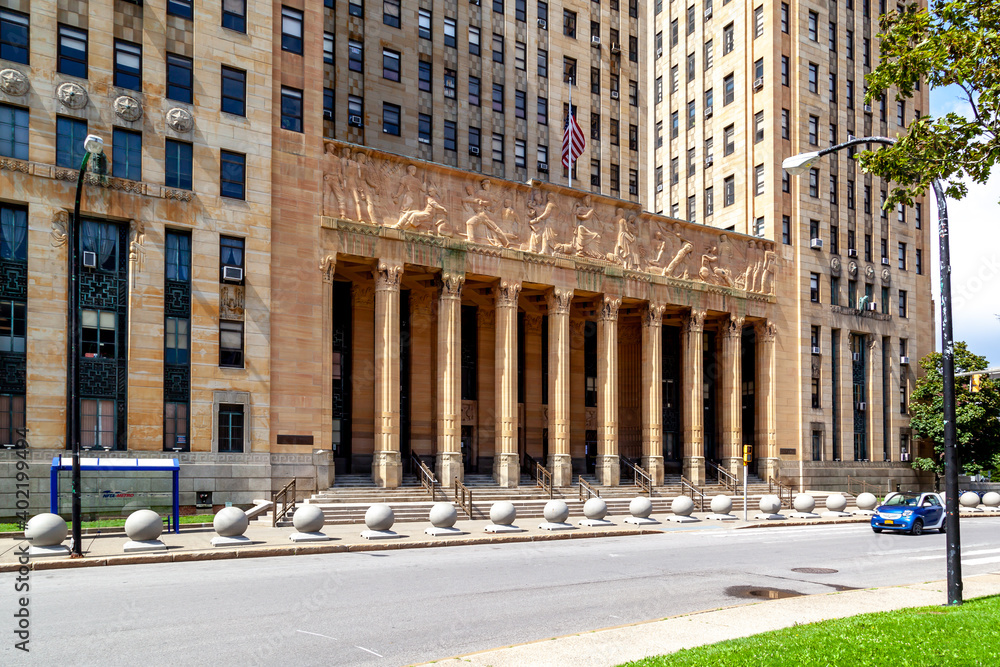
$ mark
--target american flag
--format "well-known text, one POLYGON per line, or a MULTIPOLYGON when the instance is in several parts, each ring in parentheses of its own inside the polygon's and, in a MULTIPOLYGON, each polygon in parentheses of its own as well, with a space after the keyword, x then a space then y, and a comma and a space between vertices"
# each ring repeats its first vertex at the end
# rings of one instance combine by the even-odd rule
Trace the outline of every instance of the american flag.
POLYGON ((584 134, 577 121, 571 107, 567 116, 562 143, 562 163, 565 168, 570 169, 572 164, 582 153, 585 147, 585 139, 584 134))

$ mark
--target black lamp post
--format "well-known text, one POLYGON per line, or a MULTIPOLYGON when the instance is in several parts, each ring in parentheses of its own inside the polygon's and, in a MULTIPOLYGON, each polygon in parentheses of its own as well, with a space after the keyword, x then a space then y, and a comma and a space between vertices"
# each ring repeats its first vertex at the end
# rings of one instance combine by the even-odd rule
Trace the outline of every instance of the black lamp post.
POLYGON ((82 191, 87 167, 91 156, 103 153, 104 143, 101 137, 89 134, 84 141, 85 151, 79 171, 75 197, 74 212, 67 231, 68 267, 68 328, 67 417, 67 436, 72 448, 72 550, 71 557, 78 558, 82 556, 81 485, 79 417, 78 395, 79 375, 79 352, 77 344, 79 333, 79 300, 77 281, 78 262, 77 233, 79 222, 82 191))
MULTIPOLYGON (((947 586, 948 605, 959 605, 963 603, 962 588, 958 485, 958 466, 956 445, 955 386, 949 229, 946 198, 943 187, 938 180, 934 178, 932 185, 938 209, 940 263, 941 323, 945 464, 946 493, 945 508, 947 586)), ((818 158, 854 146, 873 143, 887 145, 895 144, 895 140, 887 137, 874 136, 858 138, 817 151, 792 156, 783 161, 782 166, 789 174, 797 176, 807 173, 818 158)))

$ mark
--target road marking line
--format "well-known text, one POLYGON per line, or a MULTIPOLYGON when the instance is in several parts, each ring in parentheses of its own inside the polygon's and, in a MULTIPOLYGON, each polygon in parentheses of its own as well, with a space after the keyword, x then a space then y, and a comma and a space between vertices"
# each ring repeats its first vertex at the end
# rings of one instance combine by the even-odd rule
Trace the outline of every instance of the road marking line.
POLYGON ((995 557, 980 558, 965 560, 963 557, 962 564, 965 565, 974 565, 996 563, 1000 563, 1000 556, 995 557))
POLYGON ((365 651, 374 655, 378 657, 383 658, 384 656, 366 648, 362 647, 356 645, 355 647, 361 650, 365 651))
MULTIPOLYGON (((1000 553, 1000 549, 989 549, 985 550, 962 551, 963 562, 965 562, 963 557, 970 556, 975 556, 1000 553)), ((940 553, 939 554, 928 556, 918 556, 906 557, 915 560, 930 560, 939 558, 945 554, 940 553)))
POLYGON ((296 630, 296 632, 297 632, 310 635, 318 636, 330 639, 335 641, 339 641, 337 639, 329 636, 317 633, 301 630, 296 630))

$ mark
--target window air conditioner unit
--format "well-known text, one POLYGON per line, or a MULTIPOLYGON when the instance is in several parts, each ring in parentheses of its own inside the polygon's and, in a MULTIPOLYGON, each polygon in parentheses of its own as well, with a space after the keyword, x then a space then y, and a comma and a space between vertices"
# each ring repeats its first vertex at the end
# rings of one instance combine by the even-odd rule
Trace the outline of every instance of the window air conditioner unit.
POLYGON ((423 137, 419 137, 418 140, 421 143, 426 144, 430 144, 431 142, 429 138, 423 137))
POLYGON ((857 405, 857 409, 860 411, 865 411, 867 406, 866 407, 866 402, 859 402, 857 405))
POLYGON ((350 115, 348 122, 350 126, 359 127, 363 127, 362 118, 360 115, 350 115))
POLYGON ((704 10, 704 15, 705 19, 709 19, 713 16, 713 12, 712 8, 708 8, 704 10))
POLYGON ((333 111, 329 110, 324 110, 323 113, 323 118, 326 120, 333 120, 334 116, 333 111))
POLYGON ((817 249, 822 250, 823 246, 823 240, 820 238, 812 238, 810 241, 810 249, 817 249))
POLYGON ((661 57, 663 53, 663 49, 662 48, 658 48, 657 50, 656 48, 656 56, 657 58, 661 57))
POLYGON ((864 112, 867 113, 872 113, 872 109, 871 105, 867 104, 865 104, 863 108, 864 112))
POLYGON ((96 252, 88 251, 84 251, 82 254, 82 263, 85 268, 97 269, 97 259, 96 252))
POLYGON ((910 454, 907 452, 902 452, 900 457, 900 461, 905 462, 906 462, 910 461, 910 454))
POLYGON ((890 263, 890 261, 888 257, 882 257, 881 259, 881 263, 884 265, 888 266, 890 263))
POLYGON ((713 114, 714 108, 713 110, 713 106, 709 106, 705 108, 704 114, 705 118, 711 118, 713 114))
POLYGON ((661 183, 656 185, 656 192, 659 193, 663 191, 663 184, 661 183))
POLYGON ((858 255, 857 250, 854 248, 849 248, 848 251, 848 256, 851 257, 855 257, 855 259, 858 255))
POLYGON ((871 311, 876 312, 878 307, 877 302, 870 302, 868 305, 868 310, 871 311))
POLYGON ((852 354, 852 361, 860 361, 860 353, 855 352, 853 353, 852 354))
POLYGON ((547 21, 544 19, 539 18, 537 22, 539 28, 546 30, 547 28, 547 21))
POLYGON ((901 356, 900 359, 900 364, 903 365, 909 365, 909 357, 907 356, 901 356))
POLYGON ((243 279, 243 268, 232 266, 223 266, 223 280, 229 282, 241 282, 243 279))
POLYGON ((478 156, 480 155, 480 147, 476 146, 470 146, 469 150, 469 154, 471 155, 478 156))
POLYGON ((814 355, 820 355, 821 353, 821 348, 817 346, 813 346, 811 349, 811 353, 814 355))
POLYGON ((610 48, 612 54, 620 54, 621 50, 620 45, 616 43, 612 43, 611 48, 611 50, 610 48))
POLYGON ((615 90, 611 90, 611 98, 614 99, 619 99, 619 91, 615 90))
POLYGON ((753 90, 759 90, 763 88, 764 81, 764 77, 757 77, 753 82, 753 90))
POLYGON ((592 35, 591 39, 592 41, 592 45, 594 45, 598 46, 601 44, 601 40, 600 36, 596 35, 592 35))
POLYGON ((710 167, 714 164, 714 160, 713 156, 707 156, 705 160, 705 168, 710 167))
POLYGON ((546 173, 549 171, 549 167, 547 163, 548 162, 538 162, 538 171, 541 172, 546 173))

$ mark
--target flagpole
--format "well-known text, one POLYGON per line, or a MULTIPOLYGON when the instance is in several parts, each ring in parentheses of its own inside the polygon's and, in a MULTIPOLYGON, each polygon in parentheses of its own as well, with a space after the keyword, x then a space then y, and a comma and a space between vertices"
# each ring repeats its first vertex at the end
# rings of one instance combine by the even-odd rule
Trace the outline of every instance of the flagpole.
MULTIPOLYGON (((570 131, 570 121, 573 117, 572 102, 572 94, 573 80, 571 77, 568 82, 569 86, 569 117, 567 120, 567 128, 563 131, 570 131)), ((571 137, 570 155, 570 163, 568 171, 568 186, 572 189, 572 170, 575 163, 575 160, 573 156, 572 143, 572 139, 571 137)))

